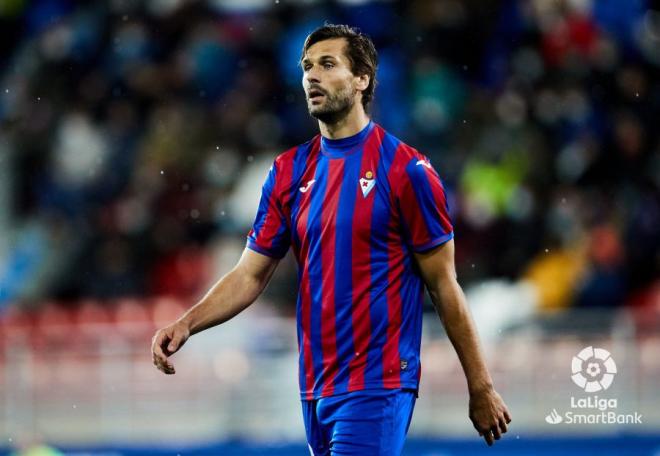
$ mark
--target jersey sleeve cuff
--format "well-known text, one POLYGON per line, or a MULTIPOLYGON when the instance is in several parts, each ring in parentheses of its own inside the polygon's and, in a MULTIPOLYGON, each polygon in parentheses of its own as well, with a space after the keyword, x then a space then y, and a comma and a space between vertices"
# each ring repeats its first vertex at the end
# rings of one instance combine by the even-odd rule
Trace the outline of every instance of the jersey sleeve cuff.
POLYGON ((432 249, 445 243, 454 238, 454 231, 446 234, 442 236, 434 238, 430 241, 420 245, 413 246, 413 251, 418 253, 422 253, 432 249))
POLYGON ((286 251, 282 252, 277 252, 270 249, 263 248, 251 240, 249 238, 247 241, 246 247, 256 252, 269 257, 276 259, 282 259, 286 255, 286 251))

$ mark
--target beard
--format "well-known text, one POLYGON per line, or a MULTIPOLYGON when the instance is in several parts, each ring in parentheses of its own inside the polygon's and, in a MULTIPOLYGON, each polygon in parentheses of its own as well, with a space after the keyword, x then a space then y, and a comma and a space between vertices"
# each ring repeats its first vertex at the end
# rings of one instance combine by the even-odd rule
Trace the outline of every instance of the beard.
POLYGON ((349 86, 334 93, 325 92, 324 103, 316 106, 308 103, 309 114, 320 121, 327 124, 334 124, 346 117, 353 107, 355 102, 356 91, 349 86))

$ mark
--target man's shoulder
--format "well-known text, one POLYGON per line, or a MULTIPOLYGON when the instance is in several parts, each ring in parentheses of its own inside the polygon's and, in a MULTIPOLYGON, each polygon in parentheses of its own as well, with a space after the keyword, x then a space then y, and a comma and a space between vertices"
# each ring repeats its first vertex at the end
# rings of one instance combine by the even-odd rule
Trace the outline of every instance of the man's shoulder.
POLYGON ((288 149, 276 156, 275 160, 276 164, 280 165, 293 162, 297 157, 305 156, 305 157, 315 149, 315 145, 319 142, 320 137, 319 133, 309 140, 303 143, 297 145, 288 149))
POLYGON ((381 141, 381 148, 385 157, 386 157, 391 161, 392 171, 395 173, 403 171, 408 164, 413 160, 426 160, 426 157, 414 147, 408 144, 393 134, 384 129, 379 125, 376 126, 380 129, 381 141))

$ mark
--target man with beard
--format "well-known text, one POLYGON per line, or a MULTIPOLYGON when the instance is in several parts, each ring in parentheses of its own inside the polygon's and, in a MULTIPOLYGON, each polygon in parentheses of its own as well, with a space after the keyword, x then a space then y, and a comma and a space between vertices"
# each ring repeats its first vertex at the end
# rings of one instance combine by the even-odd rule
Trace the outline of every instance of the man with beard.
POLYGON ((453 230, 441 181, 428 159, 369 119, 366 110, 374 94, 377 53, 370 38, 345 25, 325 25, 307 36, 302 55, 303 85, 310 115, 318 120, 320 135, 277 156, 263 187, 261 202, 242 257, 234 269, 218 281, 205 297, 173 324, 156 332, 152 346, 154 363, 163 373, 174 374, 174 367, 167 358, 180 349, 189 336, 229 320, 252 303, 264 289, 278 263, 291 245, 299 267, 299 292, 297 306, 300 387, 304 420, 310 451, 315 455, 400 455, 413 412, 421 374, 420 355, 423 291, 426 286, 464 369, 470 394, 469 417, 489 446, 506 431, 510 413, 494 388, 484 361, 478 337, 455 273, 453 230))

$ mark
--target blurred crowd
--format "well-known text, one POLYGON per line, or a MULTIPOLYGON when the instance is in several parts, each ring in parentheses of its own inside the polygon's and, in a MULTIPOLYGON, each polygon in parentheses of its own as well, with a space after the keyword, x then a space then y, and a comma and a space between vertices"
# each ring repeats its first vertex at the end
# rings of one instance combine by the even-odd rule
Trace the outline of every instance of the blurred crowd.
MULTIPOLYGON (((218 275, 217 261, 228 238, 243 246, 267 168, 275 155, 317 134, 317 124, 307 115, 298 63, 305 35, 325 21, 355 25, 374 39, 380 60, 373 118, 394 134, 429 156, 445 182, 456 232, 458 277, 471 291, 484 284, 491 293, 471 292, 479 306, 505 295, 528 301, 534 309, 647 305, 660 301, 659 271, 660 259, 660 12, 643 0, 511 0, 496 2, 447 0, 375 1, 212 0, 204 1, 167 0, 80 2, 62 0, 10 0, 0 5, 0 306, 34 304, 50 299, 71 303, 89 297, 104 299, 166 295, 194 298, 218 275)), ((289 289, 296 277, 290 267, 280 288, 274 283, 275 299, 289 309, 296 304, 289 289)))

